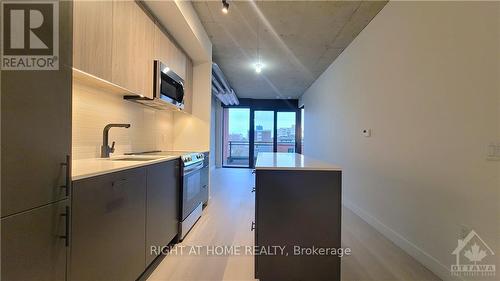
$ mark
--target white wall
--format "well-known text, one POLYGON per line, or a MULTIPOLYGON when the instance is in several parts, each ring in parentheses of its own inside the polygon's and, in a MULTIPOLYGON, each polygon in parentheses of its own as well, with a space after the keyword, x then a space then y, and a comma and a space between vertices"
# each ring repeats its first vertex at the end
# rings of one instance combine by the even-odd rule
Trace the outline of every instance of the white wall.
POLYGON ((109 136, 109 143, 116 141, 114 156, 129 152, 136 152, 154 150, 173 150, 173 140, 174 136, 173 129, 173 113, 168 111, 160 111, 127 101, 120 95, 113 94, 104 90, 83 85, 74 81, 73 85, 72 120, 72 159, 83 159, 100 157, 100 148, 102 144, 102 133, 104 126, 110 123, 131 123, 131 128, 111 128, 109 136))
POLYGON ((302 99, 305 106, 305 154, 335 162, 343 167, 343 202, 399 245, 444 279, 450 279, 449 267, 455 258, 450 254, 455 247, 463 225, 473 228, 500 256, 500 161, 486 161, 487 146, 492 142, 500 142, 500 3, 428 2, 390 2, 304 94, 302 99), (362 137, 361 128, 372 128, 372 138, 362 137))

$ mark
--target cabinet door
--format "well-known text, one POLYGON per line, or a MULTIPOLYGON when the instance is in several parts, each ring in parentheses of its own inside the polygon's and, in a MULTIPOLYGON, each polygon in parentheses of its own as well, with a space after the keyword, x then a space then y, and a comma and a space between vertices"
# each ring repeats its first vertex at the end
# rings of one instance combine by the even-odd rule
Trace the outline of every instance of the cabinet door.
POLYGON ((186 78, 186 68, 187 58, 183 51, 178 47, 174 45, 171 56, 172 56, 171 60, 175 62, 173 66, 173 69, 175 73, 185 80, 186 78))
POLYGON ((67 249, 65 241, 61 236, 67 236, 67 226, 68 220, 66 220, 67 212, 68 200, 64 200, 51 204, 18 214, 1 219, 2 228, 1 231, 1 254, 2 264, 1 279, 10 281, 19 280, 25 281, 32 280, 65 280, 66 272, 66 265, 67 249))
POLYGON ((154 56, 154 58, 161 61, 171 69, 180 77, 185 80, 187 79, 186 71, 187 57, 182 50, 175 45, 170 39, 159 27, 155 25, 154 56))
POLYGON ((188 113, 192 113, 193 95, 193 65, 191 59, 187 58, 186 61, 185 68, 185 72, 184 91, 185 89, 184 96, 184 111, 188 113))
POLYGON ((108 81, 111 81, 112 49, 112 35, 113 3, 110 1, 85 1, 79 0, 74 2, 73 38, 74 46, 73 59, 74 67, 78 69, 108 81))
POLYGON ((154 36, 154 59, 159 60, 170 68, 174 69, 173 68, 174 61, 173 63, 171 60, 171 55, 172 51, 175 46, 173 45, 169 39, 158 26, 155 25, 154 28, 155 29, 154 36))
POLYGON ((71 119, 72 73, 71 65, 72 57, 72 24, 72 1, 59 1, 59 70, 49 71, 1 71, 1 173, 1 216, 3 217, 58 201, 66 197, 66 192, 61 186, 66 185, 67 169, 60 164, 66 162, 66 157, 71 154, 71 119))
POLYGON ((113 26, 112 69, 112 82, 125 88, 137 94, 141 94, 147 97, 152 97, 153 81, 153 57, 154 25, 153 21, 149 18, 138 4, 134 1, 113 1, 113 26))
POLYGON ((157 256, 152 250, 158 247, 166 246, 178 233, 178 227, 180 192, 180 169, 178 160, 169 161, 148 167, 147 174, 147 189, 146 234, 146 266, 150 264, 153 259, 157 256))
POLYGON ((145 256, 145 208, 146 174, 145 168, 138 168, 76 181, 73 186, 72 211, 72 229, 70 273, 72 280, 136 280, 144 270, 145 256))

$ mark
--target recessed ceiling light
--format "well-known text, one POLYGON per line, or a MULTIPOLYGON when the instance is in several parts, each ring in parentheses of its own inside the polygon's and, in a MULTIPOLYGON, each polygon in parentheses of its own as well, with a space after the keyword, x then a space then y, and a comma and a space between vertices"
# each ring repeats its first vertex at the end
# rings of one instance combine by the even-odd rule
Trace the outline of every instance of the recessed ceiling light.
POLYGON ((227 14, 229 10, 229 2, 228 4, 227 0, 222 0, 222 12, 225 14, 227 14))

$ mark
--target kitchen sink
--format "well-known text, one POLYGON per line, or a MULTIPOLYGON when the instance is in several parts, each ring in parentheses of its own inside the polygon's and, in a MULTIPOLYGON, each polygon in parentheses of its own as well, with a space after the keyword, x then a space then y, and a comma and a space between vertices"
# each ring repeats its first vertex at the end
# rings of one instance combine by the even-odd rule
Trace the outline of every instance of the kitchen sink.
POLYGON ((148 161, 160 159, 160 157, 126 157, 124 158, 111 158, 108 160, 115 161, 148 161))

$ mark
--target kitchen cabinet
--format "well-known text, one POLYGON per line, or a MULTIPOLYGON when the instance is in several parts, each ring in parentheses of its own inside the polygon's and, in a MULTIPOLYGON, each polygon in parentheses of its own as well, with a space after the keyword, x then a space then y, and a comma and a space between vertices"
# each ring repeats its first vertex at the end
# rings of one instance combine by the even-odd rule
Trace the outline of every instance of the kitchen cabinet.
POLYGON ((192 62, 186 54, 170 38, 143 9, 136 1, 115 1, 75 1, 73 10, 74 14, 73 35, 73 53, 74 67, 79 70, 110 82, 124 89, 124 91, 152 98, 153 92, 153 60, 157 59, 163 62, 184 80, 186 85, 185 96, 185 111, 191 114, 192 102, 192 62))
MULTIPOLYGON (((1 177, 1 218, 67 198, 66 189, 61 187, 67 185, 70 171, 64 164, 68 163, 71 152, 71 112, 72 90, 72 72, 71 68, 72 54, 71 48, 59 48, 59 70, 49 71, 1 71, 1 177)), ((59 23, 59 46, 72 46, 72 2, 63 0, 60 4, 59 23)))
POLYGON ((66 276, 66 264, 67 252, 66 241, 64 237, 68 237, 68 200, 63 200, 58 202, 47 205, 1 219, 1 234, 2 238, 1 249, 2 268, 1 275, 1 279, 11 281, 18 280, 22 281, 37 280, 65 280, 66 276))
POLYGON ((155 25, 154 30, 154 59, 159 60, 169 67, 173 69, 174 62, 172 61, 171 56, 173 52, 174 45, 173 44, 159 26, 155 25))
POLYGON ((171 69, 180 77, 185 80, 187 80, 187 76, 186 69, 188 61, 189 60, 185 53, 171 41, 169 37, 163 32, 161 28, 155 25, 154 55, 155 59, 157 59, 161 61, 165 64, 171 69))
POLYGON ((331 281, 340 280, 340 258, 333 255, 294 255, 294 246, 302 247, 341 248, 341 171, 299 170, 275 170, 267 169, 259 170, 257 167, 255 193, 256 198, 255 213, 255 246, 266 248, 276 246, 284 246, 287 255, 255 255, 255 278, 262 281, 275 280, 331 281))
POLYGON ((146 168, 142 167, 80 180, 74 182, 72 198, 71 249, 70 274, 72 280, 136 280, 145 269, 145 252, 146 168))
POLYGON ((73 54, 73 66, 80 70, 105 80, 112 81, 112 54, 113 38, 112 34, 113 28, 113 1, 74 1, 73 8, 73 39, 74 43, 73 54))
POLYGON ((153 250, 167 245, 173 240, 178 233, 179 204, 180 186, 180 166, 179 159, 169 161, 149 166, 147 167, 147 192, 146 209, 146 266, 150 264, 157 256, 153 250))
POLYGON ((112 82, 125 88, 136 94, 152 97, 153 83, 153 55, 154 33, 154 23, 149 17, 135 1, 113 1, 113 28, 112 35, 113 39, 112 50, 112 82))
POLYGON ((69 188, 71 176, 71 142, 72 62, 72 19, 73 3, 69 1, 59 1, 59 45, 66 47, 58 49, 59 69, 50 71, 0 71, 1 79, 1 194, 1 280, 66 280, 66 261, 67 249, 65 240, 59 236, 66 236, 66 208, 68 204, 69 188))
POLYGON ((186 60, 185 71, 184 96, 184 112, 191 113, 192 113, 193 99, 193 64, 191 59, 187 58, 186 60))

